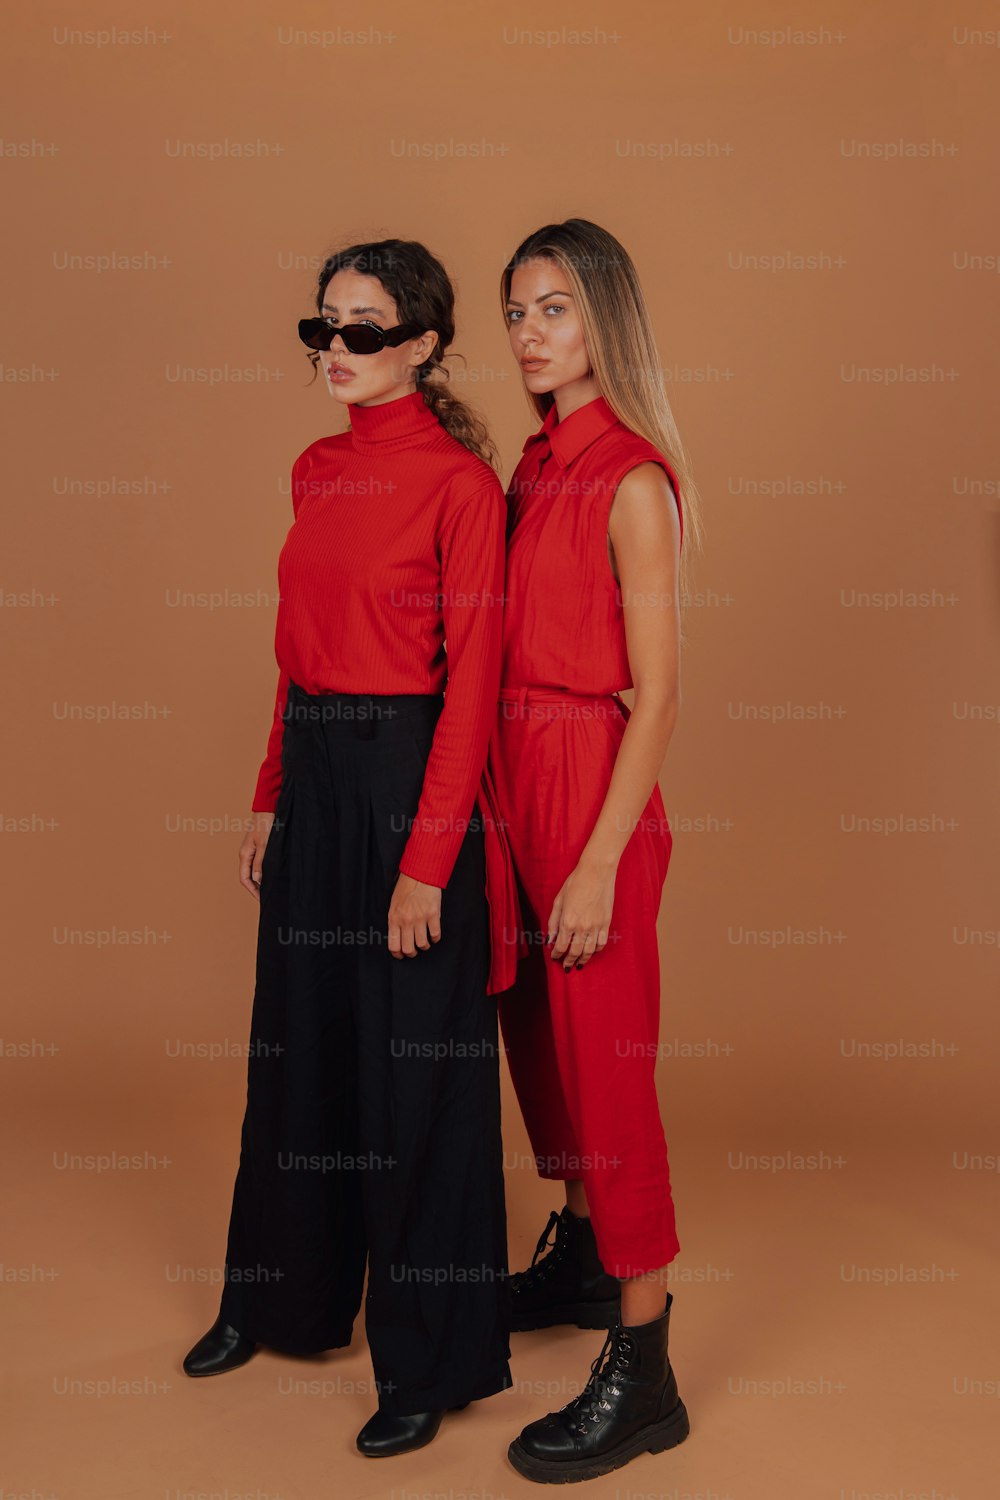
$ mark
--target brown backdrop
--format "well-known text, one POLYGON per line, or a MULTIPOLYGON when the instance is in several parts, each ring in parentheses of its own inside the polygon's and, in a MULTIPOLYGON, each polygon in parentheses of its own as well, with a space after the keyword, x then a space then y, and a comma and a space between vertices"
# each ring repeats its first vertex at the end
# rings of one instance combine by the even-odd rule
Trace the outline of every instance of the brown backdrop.
MULTIPOLYGON (((376 4, 37 4, 8 19, 2 166, 9 217, 2 397, 8 427, 3 619, 9 650, 2 817, 8 895, 2 1073, 10 1154, 1 1289, 15 1418, 0 1461, 0 1489, 46 1497, 412 1495, 528 1495, 504 1454, 520 1425, 574 1395, 600 1340, 568 1328, 514 1340, 514 1390, 453 1418, 427 1451, 375 1468, 353 1452, 353 1435, 375 1405, 362 1329, 350 1353, 302 1363, 266 1354, 224 1381, 188 1382, 178 1361, 215 1313, 243 1095, 257 909, 236 882, 236 853, 272 711, 276 556, 291 518, 287 471, 295 454, 339 419, 294 341, 319 260, 346 237, 414 236, 442 256, 460 292, 457 380, 493 422, 509 476, 531 423, 497 309, 498 271, 520 237, 543 222, 577 214, 607 225, 635 255, 705 502, 707 544, 688 621, 681 718, 661 780, 676 841, 661 915, 664 992, 660 1080, 683 1250, 674 1267, 672 1353, 693 1429, 685 1446, 588 1487, 588 1495, 985 1498, 996 1407, 997 1217, 997 596, 996 269, 997 11, 986 4, 740 6, 376 4)), ((526 1166, 527 1143, 510 1091, 504 1092, 512 1264, 524 1265, 555 1194, 526 1166)))

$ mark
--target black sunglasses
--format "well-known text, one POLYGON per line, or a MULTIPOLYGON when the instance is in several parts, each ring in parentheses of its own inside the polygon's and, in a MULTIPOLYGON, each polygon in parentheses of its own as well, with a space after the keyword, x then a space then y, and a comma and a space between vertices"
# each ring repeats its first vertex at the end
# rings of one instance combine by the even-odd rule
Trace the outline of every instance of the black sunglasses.
POLYGON ((333 323, 329 318, 315 317, 300 320, 298 324, 299 337, 309 348, 319 351, 328 351, 336 334, 341 337, 347 350, 353 354, 373 354, 388 346, 395 347, 409 339, 417 336, 425 330, 414 324, 401 324, 387 331, 368 321, 343 325, 333 323))

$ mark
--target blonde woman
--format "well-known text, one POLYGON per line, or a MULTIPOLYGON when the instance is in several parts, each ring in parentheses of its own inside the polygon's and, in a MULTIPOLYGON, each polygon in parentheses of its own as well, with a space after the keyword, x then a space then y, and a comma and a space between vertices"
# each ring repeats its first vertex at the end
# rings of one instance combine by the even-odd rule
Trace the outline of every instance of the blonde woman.
POLYGON ((685 1439, 690 1427, 668 1356, 667 1267, 679 1250, 665 1141, 654 1084, 660 1001, 656 917, 673 842, 657 781, 679 710, 681 535, 700 540, 697 493, 666 397, 650 320, 633 263, 616 238, 588 220, 573 219, 535 231, 519 246, 502 273, 502 297, 510 344, 541 426, 528 440, 507 492, 508 536, 501 703, 489 759, 533 941, 498 1004, 511 1072, 541 1175, 566 1182, 566 1207, 551 1214, 530 1268, 511 1278, 514 1329, 566 1324, 610 1330, 581 1396, 525 1428, 508 1452, 520 1474, 543 1483, 581 1480, 607 1473, 646 1451, 659 1452, 685 1439), (631 716, 617 694, 635 688, 631 716), (542 1254, 553 1226, 556 1242, 542 1254))

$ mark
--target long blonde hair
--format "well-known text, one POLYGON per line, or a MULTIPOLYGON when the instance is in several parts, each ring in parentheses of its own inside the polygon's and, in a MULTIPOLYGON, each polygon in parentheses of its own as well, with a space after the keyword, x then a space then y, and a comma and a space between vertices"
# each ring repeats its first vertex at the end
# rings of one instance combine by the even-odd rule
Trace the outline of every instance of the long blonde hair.
MULTIPOLYGON (((688 593, 691 568, 690 549, 701 551, 705 542, 700 499, 689 458, 680 437, 665 389, 661 362, 639 278, 629 254, 612 234, 586 219, 572 218, 558 224, 546 225, 532 233, 517 248, 501 275, 501 302, 505 310, 514 269, 525 261, 540 258, 552 260, 564 273, 579 308, 592 372, 601 395, 622 423, 654 445, 664 455, 677 476, 684 525, 679 578, 680 604, 688 593)), ((526 394, 537 416, 543 420, 555 400, 551 392, 526 394)))

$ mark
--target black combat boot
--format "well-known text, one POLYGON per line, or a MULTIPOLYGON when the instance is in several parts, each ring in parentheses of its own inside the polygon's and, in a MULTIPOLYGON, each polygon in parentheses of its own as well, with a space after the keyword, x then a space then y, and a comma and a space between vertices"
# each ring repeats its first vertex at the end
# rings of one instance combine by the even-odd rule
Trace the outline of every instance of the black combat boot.
POLYGON ((572 1324, 587 1329, 612 1327, 617 1322, 620 1310, 620 1281, 605 1272, 600 1260, 590 1219, 572 1214, 567 1206, 560 1215, 553 1210, 537 1244, 530 1269, 510 1275, 511 1331, 524 1331, 562 1324, 572 1324), (539 1259, 546 1247, 553 1225, 556 1229, 556 1238, 548 1253, 539 1259))
POLYGON ((196 1377, 223 1373, 246 1363, 257 1350, 257 1343, 245 1337, 223 1320, 221 1313, 210 1330, 193 1346, 183 1361, 184 1372, 189 1376, 196 1377))
POLYGON ((679 1396, 667 1349, 669 1317, 673 1294, 667 1294, 666 1311, 656 1320, 637 1326, 617 1326, 609 1332, 583 1391, 562 1409, 526 1426, 507 1452, 513 1467, 524 1477, 539 1482, 564 1483, 595 1478, 619 1468, 643 1452, 659 1453, 682 1442, 689 1432, 688 1414, 679 1396))

